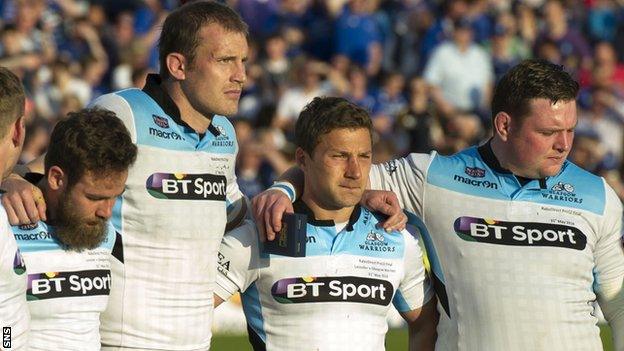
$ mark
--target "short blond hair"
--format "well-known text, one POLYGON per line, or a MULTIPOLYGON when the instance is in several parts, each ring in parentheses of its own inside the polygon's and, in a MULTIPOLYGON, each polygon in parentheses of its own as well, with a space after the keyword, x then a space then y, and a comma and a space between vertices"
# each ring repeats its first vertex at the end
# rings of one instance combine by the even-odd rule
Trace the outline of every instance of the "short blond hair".
POLYGON ((8 131, 10 125, 14 123, 19 118, 24 115, 25 103, 25 96, 24 89, 19 78, 13 73, 5 67, 0 67, 0 137, 4 137, 8 131))

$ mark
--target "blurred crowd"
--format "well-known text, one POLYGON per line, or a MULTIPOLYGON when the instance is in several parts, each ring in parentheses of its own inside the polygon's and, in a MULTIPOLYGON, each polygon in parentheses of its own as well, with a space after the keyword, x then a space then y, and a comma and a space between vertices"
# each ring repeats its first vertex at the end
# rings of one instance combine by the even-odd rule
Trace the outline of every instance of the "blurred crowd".
MULTIPOLYGON (((571 159, 582 167, 605 177, 623 199, 624 83, 624 0, 229 0, 225 2, 237 10, 250 27, 250 53, 247 70, 248 77, 237 116, 233 116, 240 147, 237 171, 240 188, 251 197, 268 187, 276 177, 293 164, 293 128, 299 112, 316 95, 334 95, 346 97, 370 110, 376 132, 374 148, 375 162, 381 162, 411 152, 437 152, 449 154, 487 139, 490 134, 490 99, 496 81, 511 67, 524 58, 540 57, 562 65, 580 82, 579 121, 571 159)), ((142 87, 148 72, 158 72, 157 40, 160 26, 168 11, 180 5, 178 0, 0 0, 0 65, 8 67, 22 78, 28 94, 27 113, 29 125, 21 162, 28 162, 45 151, 52 126, 69 111, 79 109, 101 94, 130 87, 142 87)))

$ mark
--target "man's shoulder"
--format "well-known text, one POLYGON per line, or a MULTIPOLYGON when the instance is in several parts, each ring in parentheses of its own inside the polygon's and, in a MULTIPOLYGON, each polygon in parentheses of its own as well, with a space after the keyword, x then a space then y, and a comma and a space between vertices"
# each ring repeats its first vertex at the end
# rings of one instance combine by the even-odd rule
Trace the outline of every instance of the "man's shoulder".
POLYGON ((602 177, 596 175, 584 169, 569 161, 566 160, 559 174, 553 177, 552 183, 554 183, 551 190, 566 193, 573 193, 583 198, 593 199, 600 203, 604 203, 605 199, 606 185, 602 177))
POLYGON ((148 94, 141 90, 136 88, 130 88, 102 95, 97 98, 90 103, 89 106, 101 108, 113 111, 121 118, 140 116, 145 114, 150 115, 153 113, 160 112, 162 109, 158 103, 151 98, 148 94))

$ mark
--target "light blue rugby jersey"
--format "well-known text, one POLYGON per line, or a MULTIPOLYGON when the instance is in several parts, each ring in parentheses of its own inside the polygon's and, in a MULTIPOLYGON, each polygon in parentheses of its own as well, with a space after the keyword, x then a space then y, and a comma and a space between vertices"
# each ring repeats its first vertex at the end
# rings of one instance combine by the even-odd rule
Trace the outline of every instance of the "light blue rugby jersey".
POLYGON ((615 193, 603 180, 566 161, 560 173, 553 177, 531 180, 521 183, 514 175, 500 166, 488 145, 473 147, 452 156, 417 154, 372 167, 371 184, 373 189, 393 190, 399 197, 400 203, 410 214, 410 220, 425 230, 422 236, 432 268, 432 277, 439 302, 440 317, 436 350, 593 350, 602 347, 596 318, 593 313, 592 303, 597 297, 612 324, 624 330, 624 300, 622 288, 624 277, 624 257, 619 241, 622 207, 615 193))
POLYGON ((113 283, 109 305, 102 317, 102 331, 103 348, 170 349, 174 344, 180 350, 205 350, 210 346, 214 288, 216 271, 205 267, 216 267, 217 251, 228 221, 242 214, 241 207, 243 197, 238 188, 234 171, 238 146, 232 124, 224 116, 214 116, 209 127, 203 135, 198 134, 183 121, 177 107, 164 90, 158 77, 150 74, 145 89, 130 89, 102 96, 94 101, 93 105, 114 111, 124 123, 138 148, 137 160, 130 169, 125 191, 115 204, 112 221, 121 236, 123 256, 121 260, 114 260, 112 267, 113 283))
POLYGON ((249 222, 225 235, 220 250, 216 294, 226 301, 236 291, 241 291, 244 311, 247 319, 250 341, 256 350, 289 350, 304 349, 337 350, 383 350, 387 325, 386 318, 391 302, 401 312, 418 309, 431 298, 432 292, 426 279, 420 249, 415 238, 405 231, 388 233, 376 226, 380 220, 367 209, 356 207, 346 227, 337 233, 334 221, 317 221, 301 201, 295 204, 296 213, 308 213, 306 257, 297 258, 261 254, 255 223, 249 222))
POLYGON ((115 241, 116 234, 112 224, 108 223, 107 233, 102 243, 96 248, 80 251, 67 250, 54 236, 54 228, 49 226, 44 221, 33 225, 13 226, 13 233, 25 261, 28 278, 26 296, 31 316, 31 325, 29 339, 30 350, 100 350, 99 319, 107 304, 111 285, 110 261, 115 241))

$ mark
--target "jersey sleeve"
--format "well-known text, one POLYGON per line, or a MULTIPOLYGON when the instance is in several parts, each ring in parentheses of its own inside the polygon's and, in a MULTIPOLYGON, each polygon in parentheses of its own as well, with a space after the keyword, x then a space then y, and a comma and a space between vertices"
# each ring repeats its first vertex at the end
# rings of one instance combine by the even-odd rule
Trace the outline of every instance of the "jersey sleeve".
POLYGON ((236 181, 236 176, 233 174, 227 176, 227 182, 226 205, 227 215, 226 232, 242 224, 245 218, 250 218, 250 206, 249 201, 240 190, 236 181))
POLYGON ((606 204, 604 218, 594 252, 595 268, 594 267, 595 287, 599 304, 613 332, 615 350, 624 350, 624 254, 621 242, 622 218, 622 204, 613 190, 605 182, 606 192, 606 204))
POLYGON ((418 309, 428 302, 433 297, 433 292, 425 271, 422 252, 416 239, 407 231, 402 232, 405 242, 404 266, 405 272, 403 277, 393 299, 393 303, 396 309, 400 312, 406 312, 418 309))
POLYGON ((435 153, 430 154, 418 154, 414 153, 403 158, 397 159, 381 164, 374 165, 371 169, 370 176, 370 189, 392 191, 399 197, 400 206, 404 209, 421 217, 423 212, 424 194, 424 186, 426 178, 426 172, 431 161, 435 157, 435 153))
MULTIPOLYGON (((13 233, 9 225, 4 208, 0 204, 0 327, 11 327, 11 350, 22 350, 26 349, 29 324, 29 319, 26 310, 25 276, 16 277, 15 268, 16 260, 21 258, 18 253, 17 245, 13 239, 13 233), (23 279, 24 283, 22 288, 21 284, 16 284, 16 279, 23 279), (20 303, 16 303, 18 299, 20 303)), ((0 350, 4 350, 1 343, 0 350)))
POLYGON ((106 94, 99 97, 90 103, 88 107, 92 108, 96 107, 108 110, 114 112, 119 119, 121 119, 125 126, 128 130, 133 143, 137 142, 136 128, 132 110, 127 100, 114 93, 106 94))
POLYGON ((228 300, 231 296, 237 292, 244 292, 257 278, 258 271, 257 266, 259 247, 258 236, 255 223, 250 220, 245 220, 243 224, 237 228, 225 234, 222 240, 218 255, 216 287, 215 294, 224 300, 228 300))

